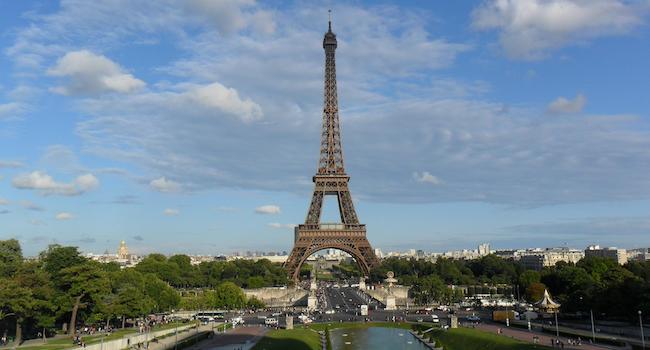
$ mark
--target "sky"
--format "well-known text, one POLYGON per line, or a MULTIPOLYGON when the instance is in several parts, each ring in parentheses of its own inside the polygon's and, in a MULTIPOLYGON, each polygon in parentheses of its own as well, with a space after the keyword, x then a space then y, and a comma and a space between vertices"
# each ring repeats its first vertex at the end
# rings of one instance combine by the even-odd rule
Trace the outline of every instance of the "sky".
MULTIPOLYGON (((343 149, 350 187, 360 221, 366 224, 370 243, 383 250, 421 249, 431 251, 470 248, 487 241, 493 248, 569 246, 581 249, 590 244, 629 248, 650 246, 650 44, 650 0, 495 0, 473 1, 257 1, 253 0, 43 1, 3 0, 0 13, 0 239, 19 238, 26 255, 35 255, 52 243, 78 246, 85 252, 115 251, 121 239, 136 253, 218 254, 250 250, 289 251, 293 243, 293 226, 305 221, 318 160, 322 111, 324 55, 322 41, 331 8, 333 31, 338 35, 337 74, 343 149)), ((338 222, 336 199, 327 198, 321 222, 338 222)))

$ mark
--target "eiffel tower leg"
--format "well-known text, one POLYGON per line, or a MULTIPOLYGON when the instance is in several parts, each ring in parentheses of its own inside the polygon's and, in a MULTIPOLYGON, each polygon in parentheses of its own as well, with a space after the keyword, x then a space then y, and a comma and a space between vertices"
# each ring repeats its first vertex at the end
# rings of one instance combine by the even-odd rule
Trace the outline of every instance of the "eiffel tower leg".
POLYGON ((324 194, 322 191, 314 191, 312 199, 306 220, 306 224, 318 224, 320 221, 320 219, 324 194))

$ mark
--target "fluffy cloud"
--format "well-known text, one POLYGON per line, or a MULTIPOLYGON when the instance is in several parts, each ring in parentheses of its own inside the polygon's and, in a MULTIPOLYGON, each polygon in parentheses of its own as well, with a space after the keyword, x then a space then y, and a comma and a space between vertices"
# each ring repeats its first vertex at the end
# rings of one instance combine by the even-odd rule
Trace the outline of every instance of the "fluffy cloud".
MULTIPOLYGON (((648 120, 628 115, 568 115, 564 118, 549 118, 543 113, 484 99, 485 84, 436 79, 438 69, 451 67, 459 56, 472 46, 438 37, 430 31, 430 17, 396 7, 362 7, 341 5, 333 25, 339 39, 337 62, 344 153, 354 195, 365 200, 409 202, 480 201, 519 205, 650 198, 650 164, 648 120), (413 179, 412 170, 425 168, 444 181, 444 186, 424 186, 413 179)), ((313 185, 309 180, 317 161, 322 109, 323 36, 325 7, 288 6, 275 15, 275 33, 259 36, 236 24, 231 31, 188 25, 187 10, 170 3, 151 5, 145 2, 124 6, 108 2, 63 1, 60 11, 34 22, 37 30, 20 30, 15 45, 6 52, 16 62, 36 56, 44 63, 82 46, 99 53, 140 39, 142 33, 153 42, 173 37, 185 54, 154 70, 170 78, 131 94, 93 96, 77 103, 78 110, 84 115, 76 130, 89 154, 136 165, 149 174, 164 174, 164 179, 183 179, 183 189, 198 190, 233 188, 295 192, 307 196, 313 185), (113 36, 99 35, 106 29, 101 23, 111 23, 113 36), (216 94, 225 100, 212 99, 216 94)), ((560 1, 535 2, 525 1, 490 1, 476 11, 473 19, 478 29, 501 29, 504 42, 528 32, 532 38, 522 43, 517 57, 534 57, 560 46, 601 35, 602 19, 586 25, 581 12, 575 22, 563 21, 569 28, 551 42, 543 40, 553 26, 540 25, 548 5, 560 1), (524 4, 541 4, 533 9, 535 16, 523 16, 521 25, 503 13, 521 13, 524 4), (574 26, 587 29, 593 36, 580 36, 574 26), (491 13, 504 21, 490 21, 491 13)), ((615 1, 565 1, 581 8, 599 8, 615 1)), ((627 3, 611 10, 611 21, 625 22, 627 3)), ((243 19, 263 9, 254 3, 240 7, 243 19)), ((205 25, 205 18, 195 19, 205 25)))
POLYGON ((268 226, 275 229, 292 229, 296 227, 298 225, 294 224, 283 224, 275 222, 267 224, 267 226, 268 226))
POLYGON ((8 205, 9 203, 9 201, 3 198, 0 198, 0 205, 8 205))
POLYGON ((73 214, 72 214, 68 212, 59 212, 61 213, 57 213, 55 217, 56 220, 70 220, 74 218, 73 214))
POLYGON ((17 175, 12 181, 12 185, 16 188, 21 189, 30 189, 38 191, 42 195, 56 195, 73 196, 82 194, 97 187, 99 185, 99 181, 93 174, 85 174, 78 177, 71 183, 63 183, 55 181, 51 176, 44 172, 39 171, 35 171, 30 173, 17 175))
POLYGON ((414 179, 418 182, 422 183, 426 183, 434 185, 440 185, 443 183, 440 179, 426 171, 425 171, 421 173, 415 172, 413 174, 414 179))
POLYGON ((168 208, 163 211, 163 213, 164 215, 169 216, 176 216, 180 214, 180 211, 177 209, 168 208))
POLYGON ((255 213, 260 214, 265 214, 276 215, 281 213, 281 209, 279 206, 275 205, 265 205, 258 207, 255 209, 255 213))
POLYGON ((179 191, 181 187, 179 183, 169 180, 164 177, 162 177, 150 181, 149 185, 153 189, 160 192, 166 193, 179 191))
POLYGON ((198 16, 207 24, 215 27, 222 33, 227 34, 231 34, 250 26, 258 32, 266 34, 274 33, 275 28, 275 24, 272 17, 265 11, 257 9, 255 0, 230 0, 222 1, 200 0, 190 0, 185 3, 188 13, 194 15, 198 16))
POLYGON ((582 111, 587 101, 586 97, 582 94, 578 94, 572 101, 564 97, 559 97, 548 105, 548 111, 552 113, 578 113, 582 111))
POLYGON ((86 50, 82 50, 67 53, 57 61, 56 65, 48 70, 49 75, 57 77, 63 77, 68 79, 67 84, 63 86, 54 87, 53 91, 66 95, 92 95, 107 92, 130 93, 143 87, 145 83, 129 74, 124 72, 123 68, 104 56, 96 54, 86 50))
POLYGON ((225 87, 217 82, 203 86, 197 86, 188 90, 185 94, 192 102, 209 108, 213 108, 238 117, 245 122, 248 122, 262 118, 262 112, 261 107, 250 99, 241 100, 238 93, 235 89, 225 87))
POLYGON ((551 50, 598 37, 624 34, 643 23, 643 16, 650 8, 646 2, 633 3, 622 0, 490 0, 473 11, 473 27, 482 30, 499 30, 500 42, 509 57, 521 59, 536 59, 544 57, 551 50))
POLYGON ((0 103, 0 120, 6 119, 9 120, 18 118, 25 112, 26 108, 22 103, 14 102, 7 103, 0 103))

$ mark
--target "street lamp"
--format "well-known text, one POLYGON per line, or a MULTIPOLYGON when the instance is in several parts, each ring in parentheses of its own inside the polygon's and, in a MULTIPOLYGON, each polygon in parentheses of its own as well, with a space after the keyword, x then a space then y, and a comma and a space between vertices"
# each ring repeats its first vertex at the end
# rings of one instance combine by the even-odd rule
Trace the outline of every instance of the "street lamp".
POLYGON ((645 349, 645 342, 643 326, 642 317, 642 312, 643 311, 639 310, 638 311, 640 326, 641 338, 642 344, 642 348, 645 349))

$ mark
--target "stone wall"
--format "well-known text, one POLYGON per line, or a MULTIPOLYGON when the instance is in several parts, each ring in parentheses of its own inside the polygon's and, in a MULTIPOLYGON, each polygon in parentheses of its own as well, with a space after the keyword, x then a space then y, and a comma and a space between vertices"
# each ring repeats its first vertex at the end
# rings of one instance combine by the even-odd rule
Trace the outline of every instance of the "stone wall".
POLYGON ((244 292, 248 298, 253 297, 253 296, 262 301, 267 307, 287 307, 292 306, 299 300, 307 296, 308 292, 302 288, 288 287, 267 287, 269 288, 248 289, 244 289, 244 292))

